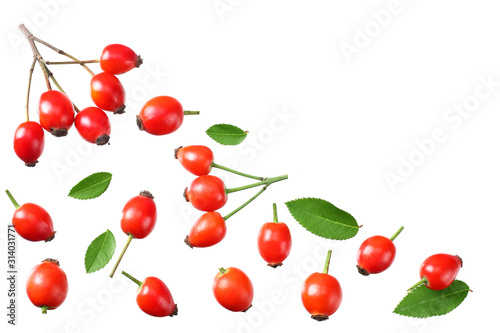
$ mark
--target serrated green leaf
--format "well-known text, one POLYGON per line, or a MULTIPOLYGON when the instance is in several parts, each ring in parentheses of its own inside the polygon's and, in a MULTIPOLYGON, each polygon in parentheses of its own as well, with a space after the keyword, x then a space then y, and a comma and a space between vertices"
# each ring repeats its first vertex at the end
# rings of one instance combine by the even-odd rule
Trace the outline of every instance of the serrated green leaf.
POLYGON ((449 287, 438 291, 429 289, 425 285, 421 285, 406 295, 392 312, 405 316, 419 318, 423 318, 442 315, 449 313, 461 304, 468 294, 470 290, 467 284, 456 279, 449 287))
POLYGON ((101 269, 106 266, 112 257, 114 253, 116 245, 115 237, 111 231, 107 229, 107 231, 95 238, 92 242, 87 249, 85 256, 85 268, 87 273, 92 273, 97 271, 101 269))
POLYGON ((287 207, 292 215, 302 226, 315 235, 329 239, 343 240, 354 237, 360 228, 353 216, 346 212, 336 207, 329 202, 322 199, 314 198, 302 198, 286 202, 287 207))
POLYGON ((71 189, 68 196, 78 199, 83 200, 92 199, 97 197, 103 194, 107 189, 110 183, 112 177, 111 173, 105 172, 99 172, 91 175, 87 177, 82 180, 71 189))
POLYGON ((243 142, 247 135, 247 133, 241 129, 233 125, 227 124, 217 124, 212 126, 206 131, 207 135, 211 137, 215 141, 223 145, 237 145, 243 142))

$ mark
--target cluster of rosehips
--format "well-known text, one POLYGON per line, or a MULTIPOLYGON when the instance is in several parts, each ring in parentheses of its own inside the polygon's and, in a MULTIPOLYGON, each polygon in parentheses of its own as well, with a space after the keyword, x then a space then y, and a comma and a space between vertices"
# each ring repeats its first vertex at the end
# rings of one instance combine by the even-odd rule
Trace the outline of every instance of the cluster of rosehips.
MULTIPOLYGON (((33 51, 34 59, 30 70, 26 108, 26 121, 18 126, 14 136, 14 150, 18 157, 29 167, 35 166, 44 149, 45 142, 43 129, 57 137, 66 136, 73 123, 82 138, 91 143, 102 145, 107 144, 110 138, 111 127, 109 119, 105 111, 121 114, 125 112, 125 99, 126 95, 123 85, 116 76, 127 72, 134 68, 139 67, 143 62, 140 56, 128 47, 120 44, 106 45, 99 60, 80 61, 72 56, 33 36, 22 24, 20 28, 28 40, 33 51), (92 76, 90 84, 90 96, 95 105, 79 110, 64 92, 48 67, 55 64, 78 64, 84 67, 92 76), (32 74, 37 61, 45 74, 48 91, 41 94, 38 104, 39 123, 29 120, 29 100, 32 74), (43 59, 36 46, 36 41, 74 60, 65 62, 50 62, 43 59), (98 62, 103 72, 95 74, 85 64, 98 62), (52 90, 49 78, 53 81, 60 91, 52 90)), ((147 101, 136 118, 139 129, 154 135, 165 135, 173 132, 181 126, 185 114, 198 114, 198 111, 184 111, 180 103, 174 98, 167 96, 158 96, 147 101)))

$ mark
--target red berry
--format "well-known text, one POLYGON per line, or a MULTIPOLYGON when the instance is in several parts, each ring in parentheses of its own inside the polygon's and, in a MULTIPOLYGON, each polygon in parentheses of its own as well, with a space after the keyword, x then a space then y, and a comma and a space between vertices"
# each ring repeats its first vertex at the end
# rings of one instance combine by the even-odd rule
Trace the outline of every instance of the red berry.
POLYGON ((419 275, 420 273, 420 278, 424 280, 424 284, 430 289, 435 290, 441 290, 450 286, 455 279, 463 263, 459 256, 440 253, 433 255, 424 260, 420 268, 419 275))
POLYGON ((185 190, 185 199, 189 202, 197 209, 203 211, 214 211, 223 207, 227 201, 228 197, 226 191, 225 185, 221 179, 215 176, 209 175, 203 175, 198 177, 191 183, 190 187, 185 190))
POLYGON ((320 321, 326 320, 334 313, 338 310, 342 300, 342 290, 338 280, 334 277, 328 274, 328 267, 331 251, 329 250, 325 267, 324 273, 313 273, 304 282, 301 293, 302 302, 307 311, 311 314, 311 318, 320 321))
POLYGON ((181 103, 174 98, 167 96, 159 96, 153 98, 146 102, 137 117, 137 124, 140 130, 144 130, 148 133, 155 135, 164 135, 169 134, 177 130, 182 124, 184 116, 184 112, 181 103))
POLYGON ((213 292, 216 299, 220 305, 229 310, 235 312, 245 312, 251 307, 254 293, 252 284, 249 278, 241 269, 230 267, 226 269, 220 268, 220 272, 215 276, 213 282, 213 292))
POLYGON ((140 309, 147 314, 152 316, 159 317, 172 316, 177 315, 178 311, 170 291, 163 281, 155 277, 147 277, 140 285, 137 291, 136 301, 140 309))
POLYGON ((27 294, 31 302, 36 306, 42 308, 42 313, 58 308, 64 301, 67 295, 68 289, 68 281, 65 273, 59 266, 59 262, 52 259, 46 259, 40 264, 34 267, 31 272, 26 284, 26 288, 27 294))
POLYGON ((44 149, 44 131, 38 122, 28 121, 19 125, 14 136, 14 150, 17 156, 24 162, 26 166, 31 167, 35 166, 44 149))
POLYGON ((55 234, 52 219, 45 209, 38 205, 31 203, 26 203, 16 210, 12 219, 12 223, 17 233, 26 240, 33 241, 43 241, 47 242, 53 239, 55 234))
POLYGON ((104 111, 96 107, 87 107, 78 113, 75 118, 75 126, 79 134, 87 141, 91 143, 95 143, 98 145, 103 145, 109 142, 109 136, 111 129, 110 123, 108 117, 104 111))
POLYGON ((373 236, 365 240, 361 245, 357 253, 357 267, 360 274, 367 276, 367 275, 379 273, 385 271, 391 265, 394 260, 396 252, 396 249, 392 241, 388 237, 378 236, 373 236))
POLYGON ((214 156, 212 150, 206 146, 198 145, 191 145, 193 146, 180 147, 175 150, 175 158, 178 159, 182 166, 188 171, 193 174, 198 176, 205 175, 209 174, 212 168, 212 164, 214 160, 214 156))
POLYGON ((133 50, 128 47, 124 45, 118 44, 110 44, 105 47, 102 52, 100 59, 100 65, 102 70, 108 73, 116 75, 122 74, 127 72, 131 70, 136 67, 139 67, 143 62, 140 56, 137 55, 133 50))
POLYGON ((111 73, 103 72, 95 75, 91 80, 91 97, 96 106, 104 110, 113 112, 116 114, 120 114, 125 112, 125 91, 119 79, 111 73))
POLYGON ((291 236, 288 226, 284 223, 278 222, 276 210, 276 204, 273 204, 274 215, 275 217, 274 222, 265 223, 261 228, 258 235, 258 249, 261 256, 268 264, 268 266, 275 268, 282 265, 282 263, 288 256, 290 252, 292 243, 291 236))
POLYGON ((218 243, 225 237, 226 231, 226 226, 225 221, 221 214, 217 212, 207 212, 200 217, 194 224, 191 229, 188 236, 186 236, 185 243, 192 248, 195 247, 209 247, 214 245, 218 243))
POLYGON ((73 105, 70 99, 65 94, 55 90, 50 90, 45 92, 40 96, 38 112, 40 123, 43 128, 55 136, 59 137, 67 135, 68 130, 70 129, 74 121, 75 113, 73 105))
POLYGON ((122 212, 121 227, 122 231, 128 235, 131 235, 135 238, 140 239, 144 238, 150 234, 154 228, 157 219, 156 206, 152 194, 146 191, 142 191, 139 195, 132 198, 125 205, 122 212))

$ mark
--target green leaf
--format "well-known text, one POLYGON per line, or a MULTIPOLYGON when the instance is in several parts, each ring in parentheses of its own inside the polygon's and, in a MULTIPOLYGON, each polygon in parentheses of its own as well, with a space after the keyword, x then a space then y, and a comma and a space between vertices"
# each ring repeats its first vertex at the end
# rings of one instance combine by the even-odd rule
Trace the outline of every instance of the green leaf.
POLYGON ((217 124, 212 126, 206 131, 207 135, 217 142, 223 145, 237 145, 244 141, 248 133, 233 125, 225 124, 217 124))
POLYGON ((85 256, 85 268, 87 273, 92 273, 97 271, 101 269, 106 266, 112 257, 114 253, 116 245, 115 237, 111 231, 107 229, 107 231, 95 238, 92 242, 87 249, 85 256))
POLYGON ((354 237, 357 234, 359 227, 353 216, 346 212, 336 207, 328 201, 316 198, 303 198, 294 200, 285 203, 293 217, 305 228, 313 234, 329 239, 343 240, 354 237))
POLYGON ((423 318, 442 315, 446 314, 450 312, 461 304, 468 294, 470 290, 467 284, 456 279, 449 287, 439 291, 430 289, 423 285, 419 286, 405 296, 397 306, 393 312, 404 316, 419 318, 423 318))
POLYGON ((82 180, 71 189, 68 196, 78 199, 83 200, 92 199, 97 197, 104 193, 107 189, 110 183, 112 177, 111 173, 105 172, 99 172, 91 175, 87 177, 82 180))

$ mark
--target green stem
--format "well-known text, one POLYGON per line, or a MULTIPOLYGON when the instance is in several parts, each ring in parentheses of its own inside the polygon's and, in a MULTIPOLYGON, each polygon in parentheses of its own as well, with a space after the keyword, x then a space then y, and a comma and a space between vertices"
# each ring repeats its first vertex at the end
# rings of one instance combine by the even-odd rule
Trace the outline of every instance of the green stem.
POLYGON ((267 189, 267 186, 264 186, 263 188, 252 197, 240 206, 224 217, 223 218, 225 221, 238 212, 254 200, 267 189))
POLYGON ((61 54, 71 59, 76 62, 80 63, 81 66, 85 68, 90 75, 95 76, 95 75, 90 68, 85 65, 86 64, 82 62, 78 59, 65 52, 38 38, 34 36, 32 36, 32 39, 35 41, 40 43, 53 50, 59 54, 61 54))
POLYGON ((228 271, 222 267, 220 269, 219 267, 219 272, 222 274, 224 274, 228 271))
MULTIPOLYGON (((68 95, 67 94, 59 84, 57 80, 55 78, 53 74, 48 68, 46 64, 44 63, 43 65, 49 77, 53 82, 54 84, 58 89, 60 91, 66 95, 68 95)), ((72 103, 76 113, 77 113, 80 111, 77 106, 73 103, 72 103)))
POLYGON ((26 121, 29 121, 29 106, 30 94, 32 78, 34 70, 37 60, 35 56, 33 57, 33 61, 29 71, 29 75, 27 92, 26 101, 26 121))
POLYGON ((212 162, 212 167, 227 171, 235 174, 249 178, 255 179, 261 181, 265 180, 263 179, 265 178, 251 175, 234 170, 212 162))
POLYGON ((332 251, 333 250, 329 249, 327 255, 325 262, 323 273, 326 274, 328 274, 330 262, 332 251))
POLYGON ((184 115, 199 115, 200 113, 200 111, 184 111, 184 115))
POLYGON ((109 277, 113 277, 116 270, 124 255, 129 245, 133 238, 134 237, 130 234, 129 234, 125 245, 116 262, 109 277))
POLYGON ((94 63, 98 63, 101 61, 98 59, 93 59, 95 60, 91 60, 73 61, 45 61, 45 64, 48 65, 56 65, 73 64, 81 64, 94 63))
POLYGON ((126 276, 128 278, 134 282, 140 287, 142 286, 142 282, 130 275, 124 271, 122 271, 122 274, 126 276))
POLYGON ((401 226, 398 230, 390 239, 391 241, 395 241, 393 240, 401 233, 404 228, 404 226, 401 226))
POLYGON ((48 306, 43 306, 41 307, 42 311, 43 314, 47 314, 48 306))
POLYGON ((426 277, 424 277, 426 276, 422 277, 422 279, 407 290, 408 293, 412 292, 414 289, 423 284, 426 284, 428 281, 426 277))
POLYGON ((16 200, 14 198, 11 194, 9 190, 6 190, 6 192, 11 201, 17 210, 18 209, 20 208, 20 207, 16 200))
POLYGON ((275 223, 279 223, 278 221, 277 208, 276 203, 273 203, 273 222, 275 223))
POLYGON ((285 175, 281 176, 269 178, 266 178, 265 180, 255 183, 235 188, 226 189, 226 193, 231 193, 255 187, 262 185, 264 185, 268 186, 273 183, 283 180, 288 179, 288 175, 285 175))

